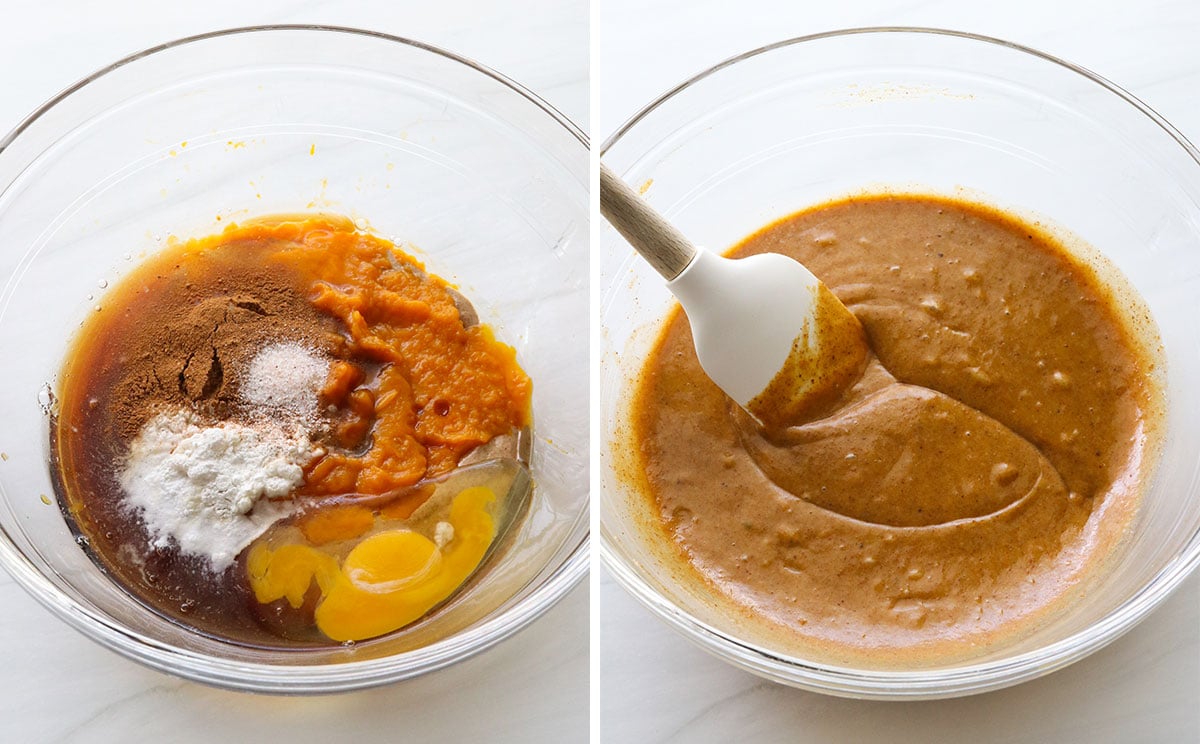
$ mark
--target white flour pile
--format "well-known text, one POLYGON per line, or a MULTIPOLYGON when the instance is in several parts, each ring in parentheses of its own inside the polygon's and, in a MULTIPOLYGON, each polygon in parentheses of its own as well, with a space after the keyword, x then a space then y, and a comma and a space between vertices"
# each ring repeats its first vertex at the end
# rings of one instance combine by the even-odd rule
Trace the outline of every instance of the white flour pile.
POLYGON ((249 427, 231 422, 205 427, 187 410, 159 413, 143 427, 133 442, 120 482, 131 505, 139 508, 157 547, 166 547, 173 538, 183 553, 207 557, 216 572, 227 568, 245 547, 275 522, 293 512, 293 504, 268 500, 285 496, 303 481, 302 467, 321 452, 302 432, 290 435, 275 427, 249 427))
POLYGON ((241 384, 239 394, 244 402, 255 408, 272 410, 291 420, 312 420, 317 413, 318 393, 329 373, 329 361, 309 348, 294 342, 281 342, 266 346, 254 357, 241 384))

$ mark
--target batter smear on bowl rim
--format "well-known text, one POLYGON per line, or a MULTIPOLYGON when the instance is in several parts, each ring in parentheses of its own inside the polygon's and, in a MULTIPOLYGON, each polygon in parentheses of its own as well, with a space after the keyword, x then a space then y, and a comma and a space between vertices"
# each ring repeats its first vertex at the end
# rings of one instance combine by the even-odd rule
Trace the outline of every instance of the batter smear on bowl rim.
POLYGON ((860 377, 837 402, 764 426, 725 396, 699 369, 686 317, 675 309, 637 378, 629 409, 632 466, 624 476, 649 499, 661 522, 651 528, 674 542, 693 577, 715 601, 777 650, 833 662, 906 667, 962 661, 1030 632, 1081 595, 1118 551, 1152 474, 1162 439, 1164 396, 1157 330, 1139 298, 1102 259, 1083 261, 1039 227, 978 204, 932 196, 873 195, 832 202, 780 220, 745 239, 729 255, 777 252, 794 257, 813 271, 860 320, 872 351, 860 377))
POLYGON ((476 571, 495 541, 504 498, 517 477, 515 440, 530 424, 531 385, 512 348, 496 340, 465 298, 392 244, 339 217, 317 215, 256 220, 204 239, 187 241, 152 256, 111 290, 102 309, 86 319, 60 374, 57 410, 51 433, 59 503, 95 559, 144 604, 210 635, 254 645, 307 645, 364 640, 403 628, 443 603, 476 571), (476 465, 470 482, 449 477, 489 455, 501 455, 498 466, 476 465))

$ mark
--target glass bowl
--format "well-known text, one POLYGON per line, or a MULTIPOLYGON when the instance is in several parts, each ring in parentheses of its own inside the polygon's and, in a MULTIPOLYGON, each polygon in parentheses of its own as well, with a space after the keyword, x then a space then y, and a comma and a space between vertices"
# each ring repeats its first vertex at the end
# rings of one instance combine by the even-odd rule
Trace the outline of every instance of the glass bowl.
POLYGON ((539 617, 585 575, 588 567, 588 142, 576 126, 521 86, 473 62, 418 42, 350 29, 285 26, 227 30, 166 44, 122 60, 61 93, 0 141, 0 273, 6 280, 0 299, 0 562, 42 605, 99 643, 157 669, 229 688, 282 693, 334 692, 387 683, 439 668, 489 647, 539 617), (103 311, 106 287, 172 237, 208 236, 232 221, 263 215, 317 211, 342 213, 402 246, 460 289, 516 352, 534 383, 533 499, 503 558, 489 563, 488 573, 432 616, 395 635, 330 650, 273 651, 244 647, 203 636, 151 612, 106 577, 73 540, 54 501, 48 465, 48 396, 72 335, 88 312, 103 311))
POLYGON ((988 38, 940 30, 879 28, 842 31, 786 41, 741 55, 699 74, 642 110, 603 146, 603 159, 694 240, 721 251, 779 217, 842 195, 883 190, 958 195, 992 204, 1058 232, 1070 231, 1113 261, 1149 304, 1165 345, 1168 406, 1166 436, 1160 465, 1119 557, 1080 600, 1028 634, 962 663, 917 669, 838 667, 779 651, 712 605, 659 531, 649 504, 620 475, 626 381, 636 373, 672 301, 659 277, 607 226, 598 233, 601 306, 600 413, 601 450, 600 555, 615 578, 641 602, 700 647, 740 667, 784 684, 842 696, 878 699, 915 699, 957 696, 996 689, 1047 674, 1113 641, 1163 601, 1196 566, 1200 554, 1200 325, 1194 321, 1200 289, 1200 166, 1196 149, 1153 111, 1124 91, 1088 71, 1036 51, 988 38))

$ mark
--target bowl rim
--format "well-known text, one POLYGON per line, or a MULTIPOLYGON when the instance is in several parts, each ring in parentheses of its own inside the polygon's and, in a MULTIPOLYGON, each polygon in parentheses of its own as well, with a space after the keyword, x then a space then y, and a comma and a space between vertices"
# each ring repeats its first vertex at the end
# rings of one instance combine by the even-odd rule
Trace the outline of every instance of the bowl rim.
MULTIPOLYGON (((671 627, 700 648, 736 666, 776 682, 836 696, 880 700, 920 700, 962 696, 996 690, 1049 674, 1098 650, 1125 634, 1160 604, 1200 565, 1200 529, 1193 533, 1184 548, 1136 592, 1094 624, 1056 642, 1004 659, 929 670, 862 670, 786 656, 730 636, 688 614, 660 594, 619 553, 601 519, 597 551, 601 563, 627 592, 671 627)), ((1025 45, 975 33, 931 27, 874 26, 835 30, 780 40, 728 58, 680 82, 635 113, 601 144, 601 158, 636 125, 679 94, 720 71, 754 57, 807 42, 862 35, 900 34, 954 38, 997 46, 1038 58, 1077 74, 1122 99, 1169 135, 1199 167, 1200 152, 1184 135, 1147 104, 1114 83, 1084 67, 1025 45)))
POLYGON ((95 71, 64 88, 17 123, 0 141, 0 154, 21 134, 53 107, 72 94, 98 79, 140 59, 181 46, 217 38, 265 32, 282 32, 315 31, 374 38, 397 43, 435 54, 473 69, 514 90, 553 118, 586 147, 590 146, 589 138, 570 118, 528 88, 496 70, 470 58, 428 43, 409 38, 361 28, 324 24, 263 24, 222 29, 182 37, 146 48, 128 55, 95 71))
MULTIPOLYGON (((88 638, 132 660, 173 675, 227 689, 273 694, 320 694, 346 692, 408 679, 475 656, 522 630, 554 606, 587 575, 590 565, 590 488, 583 495, 585 508, 576 519, 586 531, 573 547, 566 543, 557 553, 563 556, 561 563, 520 601, 505 608, 500 614, 426 646, 380 658, 311 666, 234 661, 178 648, 127 628, 76 602, 52 584, 17 547, 8 531, 0 527, 0 565, 37 602, 88 638)), ((425 42, 381 32, 344 26, 317 24, 265 24, 215 30, 179 38, 132 53, 67 86, 21 120, 0 141, 0 158, 11 144, 51 109, 88 85, 129 64, 175 48, 219 38, 246 35, 309 32, 373 38, 417 49, 465 66, 514 91, 551 118, 586 149, 590 149, 590 139, 571 119, 526 87, 499 72, 472 59, 425 42)), ((10 184, 0 187, 2 195, 10 184)))

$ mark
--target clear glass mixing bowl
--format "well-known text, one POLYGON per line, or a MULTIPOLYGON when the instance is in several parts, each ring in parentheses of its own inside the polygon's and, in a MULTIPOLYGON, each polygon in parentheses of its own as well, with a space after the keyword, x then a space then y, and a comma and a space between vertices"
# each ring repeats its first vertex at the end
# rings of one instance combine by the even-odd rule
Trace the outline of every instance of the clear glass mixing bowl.
POLYGON ((0 142, 0 366, 0 563, 42 604, 93 639, 148 666, 224 687, 286 693, 341 691, 398 680, 444 666, 491 646, 537 618, 586 574, 588 557, 588 142, 578 128, 523 87, 478 64, 417 42, 350 29, 272 26, 219 32, 163 45, 121 61, 62 92, 0 142), (514 345, 535 386, 532 506, 506 553, 482 578, 431 617, 394 636, 333 650, 266 651, 223 643, 174 624, 139 604, 106 577, 73 540, 54 502, 48 466, 48 420, 43 408, 72 334, 89 312, 103 312, 106 286, 171 237, 203 236, 238 218, 319 210, 347 214, 423 259, 431 270, 458 285, 502 339, 514 345))
POLYGON ((672 301, 658 276, 606 225, 599 233, 602 338, 600 366, 601 428, 601 446, 600 551, 607 568, 639 600, 699 646, 742 668, 789 685, 849 697, 899 699, 950 697, 995 689, 1049 673, 1113 641, 1153 609, 1195 568, 1200 554, 1200 325, 1195 319, 1200 287, 1200 166, 1196 149, 1158 115, 1126 92, 1088 71, 1033 50, 979 36, 927 29, 859 29, 789 40, 733 58, 689 80, 641 111, 604 145, 603 160, 632 184, 646 186, 646 198, 695 240, 720 251, 779 217, 838 196, 887 188, 958 195, 981 200, 1048 226, 1071 231, 1113 261, 1147 301, 1161 332, 1166 356, 1169 412, 1163 457, 1123 552, 1107 574, 1067 611, 1011 645, 992 648, 962 664, 917 670, 836 667, 783 653, 715 608, 654 529, 656 514, 620 475, 624 394, 672 301))

